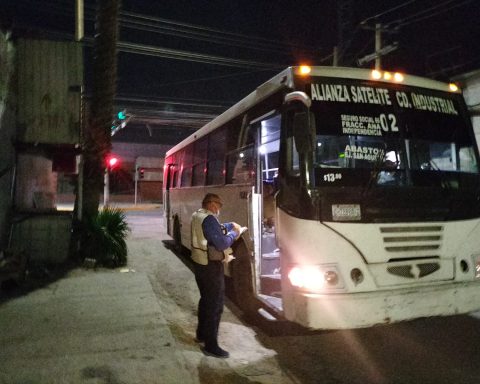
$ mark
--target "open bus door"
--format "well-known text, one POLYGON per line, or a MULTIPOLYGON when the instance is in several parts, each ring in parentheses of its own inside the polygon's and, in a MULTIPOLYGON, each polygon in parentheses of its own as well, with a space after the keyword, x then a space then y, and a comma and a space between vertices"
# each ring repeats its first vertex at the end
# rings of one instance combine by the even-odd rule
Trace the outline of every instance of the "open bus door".
MULTIPOLYGON (((249 266, 251 271, 250 283, 254 286, 252 294, 277 313, 282 311, 280 267, 280 253, 276 244, 275 221, 275 209, 276 179, 278 171, 280 135, 281 116, 273 112, 250 123, 249 129, 255 132, 255 150, 253 170, 256 177, 248 198, 248 221, 249 235, 251 242, 251 257, 248 266, 242 265, 243 275, 249 266)), ((244 284, 243 293, 245 295, 248 280, 243 276, 240 280, 238 275, 233 277, 234 281, 238 279, 244 284)), ((240 264, 237 260, 234 264, 234 275, 240 271, 240 264)), ((244 305, 249 305, 244 295, 244 305)), ((237 290, 242 296, 242 287, 237 290)))

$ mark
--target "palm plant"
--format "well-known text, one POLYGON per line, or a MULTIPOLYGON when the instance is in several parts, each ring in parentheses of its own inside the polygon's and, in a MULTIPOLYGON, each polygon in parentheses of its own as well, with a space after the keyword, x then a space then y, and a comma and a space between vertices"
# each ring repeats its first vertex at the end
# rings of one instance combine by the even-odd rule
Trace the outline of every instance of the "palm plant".
POLYGON ((88 221, 86 236, 86 242, 84 250, 85 257, 89 257, 95 259, 97 263, 104 266, 113 268, 126 265, 127 261, 127 249, 126 238, 130 230, 126 220, 125 214, 121 209, 112 207, 106 206, 92 219, 88 221))

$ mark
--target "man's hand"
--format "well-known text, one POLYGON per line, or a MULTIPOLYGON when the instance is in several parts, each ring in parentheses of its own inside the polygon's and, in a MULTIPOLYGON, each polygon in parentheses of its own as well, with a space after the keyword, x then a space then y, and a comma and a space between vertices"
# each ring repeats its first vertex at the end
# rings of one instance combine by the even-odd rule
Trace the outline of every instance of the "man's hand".
POLYGON ((226 264, 230 263, 231 261, 235 259, 236 258, 232 255, 234 254, 225 254, 225 256, 223 262, 226 264))
POLYGON ((241 226, 237 223, 233 222, 232 225, 233 223, 233 228, 234 230, 237 234, 236 238, 237 240, 240 236, 241 232, 241 226))

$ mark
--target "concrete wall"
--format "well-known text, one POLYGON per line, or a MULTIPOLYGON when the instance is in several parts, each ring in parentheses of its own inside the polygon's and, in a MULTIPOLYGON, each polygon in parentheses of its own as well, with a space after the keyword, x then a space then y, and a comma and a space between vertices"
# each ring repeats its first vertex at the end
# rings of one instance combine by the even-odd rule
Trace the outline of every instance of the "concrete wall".
POLYGON ((24 251, 27 253, 32 263, 63 263, 68 257, 69 246, 72 221, 72 217, 70 213, 66 212, 61 213, 57 212, 49 214, 34 214, 24 215, 18 219, 13 227, 12 238, 12 248, 24 251))
POLYGON ((15 208, 19 210, 50 210, 55 209, 55 197, 57 190, 57 173, 52 172, 52 160, 47 158, 41 154, 25 154, 19 153, 17 163, 17 185, 15 193, 15 208))
POLYGON ((80 130, 81 92, 83 81, 83 71, 82 48, 81 43, 28 39, 18 39, 16 46, 17 53, 16 60, 18 87, 17 134, 20 141, 26 143, 59 144, 69 144, 74 145, 80 143, 80 130))

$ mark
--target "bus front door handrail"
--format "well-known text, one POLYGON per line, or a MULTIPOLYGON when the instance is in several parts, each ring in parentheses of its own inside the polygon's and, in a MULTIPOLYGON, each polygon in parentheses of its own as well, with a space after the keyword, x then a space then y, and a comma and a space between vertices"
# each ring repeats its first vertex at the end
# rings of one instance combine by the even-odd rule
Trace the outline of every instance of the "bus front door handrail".
POLYGON ((251 224, 251 213, 252 215, 251 206, 252 206, 251 201, 253 194, 253 186, 252 189, 248 192, 247 197, 247 228, 249 228, 249 233, 252 229, 251 224))

